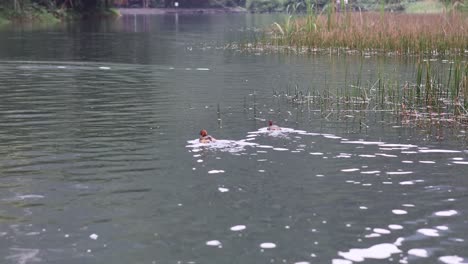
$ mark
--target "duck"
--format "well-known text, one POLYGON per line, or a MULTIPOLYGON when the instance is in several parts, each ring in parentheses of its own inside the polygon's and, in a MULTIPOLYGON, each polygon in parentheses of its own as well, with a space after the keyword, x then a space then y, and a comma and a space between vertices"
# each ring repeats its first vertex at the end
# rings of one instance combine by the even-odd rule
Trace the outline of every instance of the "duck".
POLYGON ((206 143, 215 142, 216 140, 215 138, 209 135, 208 134, 206 130, 204 129, 203 128, 200 132, 199 142, 202 143, 206 143))
POLYGON ((270 119, 268 123, 268 127, 267 129, 271 131, 276 130, 280 130, 282 129, 278 126, 273 124, 273 123, 270 119))

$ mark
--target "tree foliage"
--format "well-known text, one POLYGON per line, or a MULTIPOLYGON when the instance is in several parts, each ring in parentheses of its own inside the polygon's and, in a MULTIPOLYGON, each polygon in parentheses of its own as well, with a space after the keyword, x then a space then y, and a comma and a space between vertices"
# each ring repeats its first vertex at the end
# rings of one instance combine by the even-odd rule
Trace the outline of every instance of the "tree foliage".
POLYGON ((104 7, 112 7, 112 0, 0 0, 0 8, 7 9, 11 10, 16 13, 20 13, 28 11, 32 9, 44 8, 50 11, 65 10, 71 10, 79 12, 83 12, 95 10, 104 7))

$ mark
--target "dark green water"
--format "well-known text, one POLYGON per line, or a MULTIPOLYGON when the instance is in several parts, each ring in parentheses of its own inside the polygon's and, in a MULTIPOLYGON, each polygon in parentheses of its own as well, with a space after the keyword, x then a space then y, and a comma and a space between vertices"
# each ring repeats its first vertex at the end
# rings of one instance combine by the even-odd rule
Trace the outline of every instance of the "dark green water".
POLYGON ((71 24, 39 28, 13 27, 0 29, 0 263, 288 263, 468 263, 468 206, 467 149, 455 138, 464 136, 466 131, 459 131, 438 142, 433 135, 400 124, 389 112, 348 113, 346 118, 322 118, 318 109, 299 108, 273 96, 274 92, 296 86, 336 90, 359 75, 366 80, 375 80, 381 71, 405 81, 415 74, 414 64, 400 58, 320 55, 305 56, 265 54, 224 49, 226 43, 251 36, 256 29, 270 24, 275 18, 269 15, 168 15, 164 16, 127 16, 118 20, 71 24), (203 127, 218 139, 216 144, 204 146, 192 141, 203 127), (284 129, 270 134, 263 130, 269 118, 284 129))

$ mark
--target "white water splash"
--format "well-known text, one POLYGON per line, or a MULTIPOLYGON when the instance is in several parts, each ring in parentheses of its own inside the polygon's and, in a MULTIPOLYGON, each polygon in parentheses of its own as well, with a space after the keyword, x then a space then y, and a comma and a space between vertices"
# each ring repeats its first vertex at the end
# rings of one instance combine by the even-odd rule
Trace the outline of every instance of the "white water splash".
POLYGON ((417 145, 407 144, 390 144, 384 143, 386 144, 380 144, 379 147, 383 147, 398 148, 413 148, 418 147, 417 145))
POLYGON ((226 171, 222 170, 211 170, 207 172, 209 173, 207 174, 216 174, 223 173, 226 171))
POLYGON ((422 153, 459 153, 462 151, 452 150, 435 149, 419 149, 419 152, 422 153))
POLYGON ((347 252, 338 252, 338 256, 339 255, 344 258, 351 261, 360 262, 364 261, 366 258, 371 259, 385 259, 390 258, 392 254, 402 253, 401 252, 396 245, 388 243, 382 243, 384 244, 379 244, 369 247, 371 248, 355 249, 351 249, 347 252))
POLYGON ((382 153, 375 153, 376 156, 389 157, 399 157, 396 155, 382 153))
POLYGON ((324 154, 325 153, 317 152, 311 152, 308 154, 312 155, 319 156, 324 154))
POLYGON ((396 209, 392 210, 392 213, 396 215, 403 215, 407 214, 407 211, 399 209, 396 209))
POLYGON ((276 244, 274 243, 268 242, 264 242, 266 243, 262 243, 261 242, 260 247, 264 249, 269 249, 276 248, 276 244))
POLYGON ((373 171, 362 171, 359 173, 364 174, 378 174, 381 172, 377 170, 373 171))
POLYGON ((410 171, 394 171, 392 172, 386 172, 387 175, 404 175, 411 174, 414 172, 410 171))
POLYGON ((419 257, 425 258, 429 257, 429 252, 427 250, 423 249, 419 249, 415 248, 416 249, 410 249, 408 252, 409 255, 411 255, 419 257))
POLYGON ((348 260, 342 259, 332 259, 332 264, 352 264, 353 262, 348 260))
POLYGON ((222 193, 227 192, 230 190, 228 188, 220 187, 219 186, 218 191, 222 193))
POLYGON ((260 135, 265 135, 273 137, 285 138, 289 138, 289 134, 298 133, 303 133, 306 131, 297 130, 291 129, 293 128, 282 127, 278 130, 268 130, 268 127, 264 127, 254 131, 248 132, 248 134, 253 135, 251 134, 260 135))
POLYGON ((259 144, 248 142, 244 140, 237 140, 239 141, 231 140, 216 140, 215 142, 205 143, 200 143, 198 138, 193 140, 187 141, 190 144, 185 147, 189 148, 193 148, 195 153, 196 152, 197 152, 201 149, 206 149, 216 151, 229 152, 234 153, 244 151, 246 147, 251 147, 256 146, 259 144))
POLYGON ((422 234, 426 236, 433 237, 439 237, 440 235, 438 231, 439 230, 428 228, 421 228, 423 229, 418 229, 417 232, 422 234))
POLYGON ((18 195, 14 197, 10 198, 5 198, 0 200, 7 201, 14 201, 30 199, 41 199, 45 197, 41 195, 30 194, 28 195, 18 195))
POLYGON ((380 234, 389 234, 392 232, 386 229, 380 228, 375 228, 374 227, 373 232, 380 234))
POLYGON ((368 141, 347 141, 343 140, 342 142, 341 140, 341 143, 348 144, 354 144, 371 145, 381 145, 386 143, 384 142, 379 142, 381 141, 376 142, 368 141))
POLYGON ((455 210, 448 210, 446 211, 441 211, 434 213, 434 215, 443 217, 447 217, 456 215, 459 213, 455 210))
POLYGON ((455 255, 453 256, 443 256, 439 257, 439 261, 440 261, 447 264, 468 264, 468 260, 465 259, 455 255))
POLYGON ((207 246, 211 246, 218 247, 222 245, 222 243, 220 241, 216 240, 209 240, 211 241, 207 241, 206 244, 207 246))
POLYGON ((360 154, 359 157, 376 158, 375 157, 377 156, 373 155, 365 154, 360 154))
POLYGON ((230 228, 231 231, 241 231, 247 228, 246 227, 245 225, 237 225, 230 228))
POLYGON ((341 169, 342 172, 351 172, 358 171, 361 169, 357 168, 351 168, 349 169, 341 169))
POLYGON ((273 150, 280 151, 287 151, 290 149, 284 148, 273 148, 273 150))
POLYGON ((414 181, 404 181, 402 182, 398 183, 401 185, 414 185, 414 181))

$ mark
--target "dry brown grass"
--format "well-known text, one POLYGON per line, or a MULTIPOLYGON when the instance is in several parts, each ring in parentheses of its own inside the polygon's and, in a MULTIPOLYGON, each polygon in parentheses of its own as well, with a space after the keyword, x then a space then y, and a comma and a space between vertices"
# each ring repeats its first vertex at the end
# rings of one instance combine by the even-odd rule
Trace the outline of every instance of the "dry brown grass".
POLYGON ((363 51, 369 50, 373 51, 394 52, 400 54, 410 54, 433 53, 442 54, 446 53, 455 54, 463 54, 468 48, 468 18, 466 14, 454 12, 447 14, 430 14, 376 13, 334 13, 330 16, 325 15, 301 17, 293 17, 283 23, 278 23, 272 30, 272 37, 267 44, 278 46, 284 46, 300 48, 342 48, 363 51))

